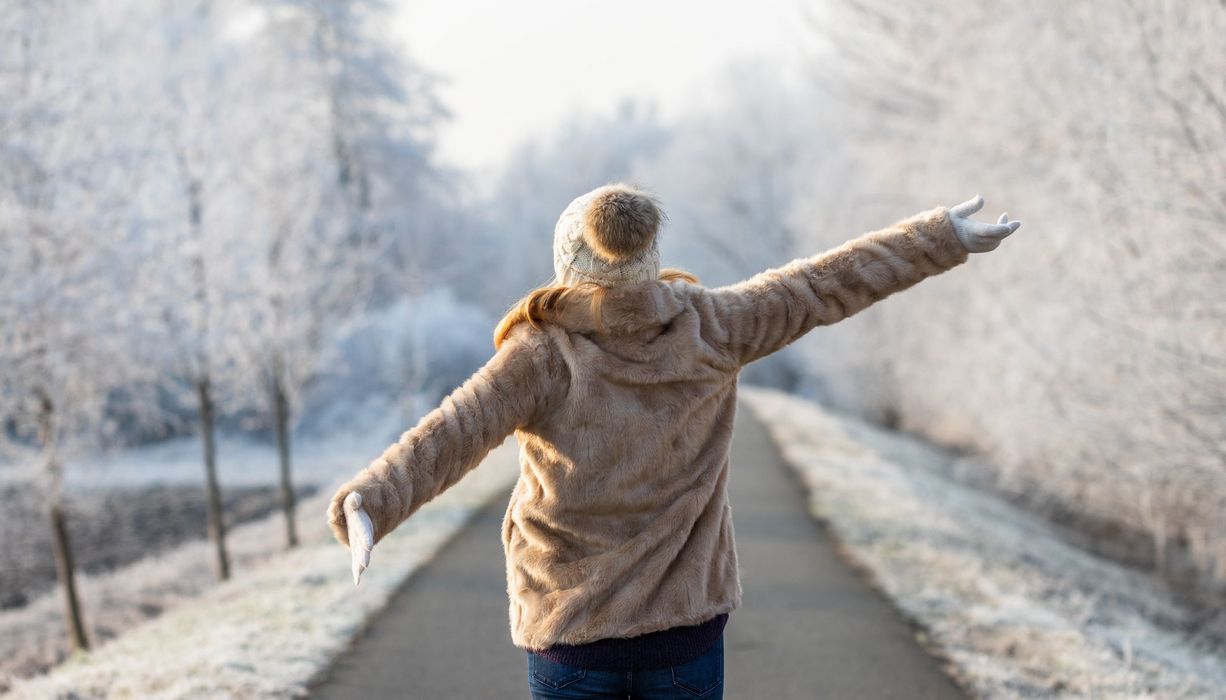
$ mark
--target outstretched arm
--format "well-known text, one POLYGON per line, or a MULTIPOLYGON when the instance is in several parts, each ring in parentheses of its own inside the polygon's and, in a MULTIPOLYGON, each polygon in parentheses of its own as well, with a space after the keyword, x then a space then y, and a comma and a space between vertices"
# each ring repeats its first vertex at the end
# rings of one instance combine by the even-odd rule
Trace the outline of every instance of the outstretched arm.
POLYGON ((336 492, 329 506, 328 519, 336 537, 354 551, 355 580, 366 562, 357 556, 369 548, 426 503, 458 481, 517 428, 526 425, 543 412, 565 388, 566 378, 563 363, 547 339, 525 327, 508 337, 496 354, 482 367, 375 460, 336 492), (351 531, 365 541, 363 522, 353 522, 353 515, 368 514, 372 530, 368 541, 352 542, 351 531))
POLYGON ((965 262, 969 253, 990 251, 1021 224, 1004 216, 994 225, 968 219, 983 203, 980 197, 952 208, 939 207, 899 222, 887 228, 865 234, 831 250, 764 271, 740 283, 710 290, 701 308, 711 341, 745 364, 779 350, 818 325, 833 324, 900 290, 965 262))

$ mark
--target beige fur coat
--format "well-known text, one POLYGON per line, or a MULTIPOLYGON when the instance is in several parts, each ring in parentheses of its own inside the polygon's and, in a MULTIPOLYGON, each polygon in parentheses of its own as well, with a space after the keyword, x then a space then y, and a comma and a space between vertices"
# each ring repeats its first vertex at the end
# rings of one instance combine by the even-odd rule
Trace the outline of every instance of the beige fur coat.
POLYGON ((585 298, 559 309, 538 328, 519 323, 490 361, 337 493, 329 517, 339 539, 347 541, 341 501, 352 489, 360 492, 380 538, 462 477, 514 431, 520 446, 521 473, 506 510, 501 535, 505 553, 510 630, 514 645, 529 649, 635 635, 697 623, 738 607, 741 596, 731 510, 726 492, 738 373, 743 365, 784 347, 818 325, 835 323, 894 293, 964 262, 969 255, 957 238, 947 210, 939 207, 812 257, 801 258, 733 285, 710 289, 683 282, 652 281, 607 289, 600 329, 585 298))

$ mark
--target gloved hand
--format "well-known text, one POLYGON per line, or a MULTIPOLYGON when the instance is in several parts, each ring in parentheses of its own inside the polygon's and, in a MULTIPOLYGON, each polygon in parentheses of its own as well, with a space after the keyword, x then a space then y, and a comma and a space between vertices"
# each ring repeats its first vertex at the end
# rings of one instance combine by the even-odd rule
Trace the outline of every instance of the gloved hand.
POLYGON ((950 215, 957 236, 965 248, 972 253, 988 252, 999 246, 1001 241, 1020 227, 1021 222, 1016 220, 1010 221, 1006 212, 1002 213, 995 225, 973 220, 968 217, 981 209, 985 203, 981 195, 950 208, 950 215))
POLYGON ((358 584, 362 573, 369 565, 371 551, 374 545, 375 535, 374 525, 369 515, 363 508, 362 495, 356 491, 349 491, 342 499, 339 492, 333 499, 329 508, 329 522, 338 540, 347 545, 351 553, 351 568, 355 586, 358 584))

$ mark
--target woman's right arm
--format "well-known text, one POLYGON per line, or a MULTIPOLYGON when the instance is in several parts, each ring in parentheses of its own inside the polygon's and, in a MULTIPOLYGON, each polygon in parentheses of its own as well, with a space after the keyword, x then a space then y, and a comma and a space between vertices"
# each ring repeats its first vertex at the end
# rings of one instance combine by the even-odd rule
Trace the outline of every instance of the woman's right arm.
POLYGON ((551 409, 567 389, 569 381, 566 366, 550 340, 524 325, 515 329, 489 361, 371 463, 335 493, 328 509, 328 521, 340 543, 349 544, 349 524, 344 500, 353 492, 360 494, 360 508, 370 516, 373 527, 373 545, 421 507, 460 480, 509 435, 551 409))
POLYGON ((767 270, 737 284, 709 290, 700 297, 699 306, 707 339, 745 364, 779 350, 817 326, 833 324, 894 293, 965 262, 974 246, 968 236, 983 233, 996 241, 1012 232, 1019 225, 1003 216, 997 225, 987 225, 964 218, 982 206, 981 198, 953 208, 939 207, 861 236, 815 256, 797 259, 781 267, 767 270))

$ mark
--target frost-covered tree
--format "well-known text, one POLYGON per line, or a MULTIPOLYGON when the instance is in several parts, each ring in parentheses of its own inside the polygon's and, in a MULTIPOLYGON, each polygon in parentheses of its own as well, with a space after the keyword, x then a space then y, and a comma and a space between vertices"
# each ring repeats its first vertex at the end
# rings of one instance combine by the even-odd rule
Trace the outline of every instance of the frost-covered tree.
POLYGON ((374 301, 381 304, 405 291, 401 283, 403 269, 434 253, 446 253, 464 242, 451 236, 462 228, 453 211, 458 174, 441 170, 432 162, 436 127, 450 115, 436 96, 437 76, 410 60, 387 32, 392 4, 384 0, 270 0, 271 4, 298 7, 303 26, 292 42, 307 42, 295 52, 306 64, 300 67, 310 91, 322 100, 322 135, 328 139, 327 155, 334 172, 336 194, 351 246, 367 248, 376 264, 371 270, 374 301))
POLYGON ((144 262, 141 291, 144 310, 159 322, 163 386, 195 413, 202 444, 208 536, 213 546, 215 570, 222 581, 230 577, 230 562, 225 543, 225 523, 217 465, 216 422, 223 407, 218 397, 232 386, 239 374, 235 324, 242 304, 240 280, 249 272, 241 253, 233 244, 240 236, 224 215, 231 205, 236 167, 218 148, 226 102, 227 72, 242 61, 241 49, 225 39, 242 7, 219 0, 200 0, 190 3, 165 2, 132 7, 143 14, 145 31, 131 37, 127 54, 148 72, 128 96, 143 106, 137 116, 149 137, 147 156, 140 162, 144 176, 140 214, 158 224, 151 234, 151 252, 144 262))
POLYGON ((63 471, 68 460, 90 455, 117 435, 117 415, 145 418, 142 387, 150 382, 149 365, 128 345, 139 330, 139 320, 125 300, 133 293, 131 276, 115 262, 123 260, 130 233, 122 225, 122 163, 131 145, 123 139, 122 119, 104 88, 116 75, 96 69, 85 56, 107 42, 106 26, 95 24, 99 16, 66 2, 12 4, 0 16, 0 94, 7 96, 0 105, 0 448, 11 462, 36 465, 48 514, 57 574, 63 592, 70 643, 84 649, 90 643, 76 590, 74 566, 62 494, 63 471), (104 142, 99 136, 112 133, 115 138, 104 142))
POLYGON ((325 350, 343 323, 374 295, 387 307, 417 283, 402 284, 404 267, 425 247, 444 251, 445 233, 465 228, 448 199, 453 183, 431 164, 432 125, 443 116, 425 73, 404 62, 378 27, 384 3, 233 0, 78 2, 0 0, 0 445, 6 470, 29 464, 42 477, 73 644, 84 647, 90 635, 78 608, 61 491, 62 474, 110 442, 153 434, 145 426, 179 428, 193 421, 201 433, 209 527, 219 575, 228 576, 215 435, 219 423, 257 414, 261 425, 278 427, 288 522, 293 523, 288 437, 314 379, 337 359, 325 350))
MULTIPOLYGON (((848 118, 835 124, 855 173, 857 196, 876 201, 889 216, 950 199, 970 184, 1035 227, 1015 250, 865 316, 873 324, 835 328, 812 357, 830 400, 868 414, 895 414, 904 428, 983 452, 995 468, 980 477, 1044 512, 1122 541, 1138 556, 1189 589, 1220 592, 1226 585, 1226 533, 1219 518, 1226 501, 1226 360, 1223 356, 1226 249, 1218 232, 1226 219, 1226 88, 1221 35, 1226 26, 1226 8, 1219 3, 963 3, 950 0, 919 5, 860 0, 815 7, 824 51, 813 60, 813 77, 840 96, 848 118), (888 393, 866 392, 855 382, 839 382, 845 362, 885 378, 888 393), (970 50, 960 38, 971 36, 1026 37, 970 50), (950 296, 974 300, 975 313, 948 305, 950 296), (1008 279, 1011 295, 977 294, 1008 279), (990 172, 967 166, 986 158, 1001 164, 990 172), (947 361, 956 343, 959 363, 947 361)), ((840 228, 853 231, 868 223, 849 206, 840 228)), ((825 177, 815 189, 846 187, 847 177, 825 177)))
POLYGON ((312 58, 314 25, 304 13, 286 7, 277 13, 257 4, 248 9, 251 26, 243 41, 243 60, 227 72, 226 103, 247 106, 240 114, 218 126, 221 136, 215 152, 224 162, 239 164, 233 170, 236 186, 226 194, 223 216, 225 229, 244 232, 231 243, 244 257, 236 283, 241 290, 241 302, 234 310, 240 377, 232 396, 235 405, 270 417, 277 440, 287 545, 297 544, 290 459, 290 419, 300 401, 300 391, 318 361, 323 331, 337 319, 336 305, 355 297, 356 289, 339 290, 338 278, 354 280, 346 239, 351 219, 337 182, 326 92, 321 90, 312 58), (322 290, 337 290, 336 298, 322 290))
POLYGON ((316 376, 337 360, 327 355, 329 330, 361 309, 372 294, 391 299, 407 291, 389 281, 405 279, 403 262, 417 252, 402 237, 427 238, 440 206, 431 199, 444 191, 430 161, 432 124, 444 114, 434 98, 428 76, 403 60, 384 34, 386 2, 271 2, 254 5, 259 29, 246 40, 246 61, 231 73, 230 101, 251 106, 251 111, 226 126, 233 161, 242 161, 237 226, 251 231, 239 246, 249 252, 254 266, 246 281, 250 302, 244 311, 246 358, 251 385, 265 388, 260 398, 248 393, 243 404, 268 417, 277 439, 281 489, 289 546, 295 546, 291 435, 302 411, 304 393, 316 376))

